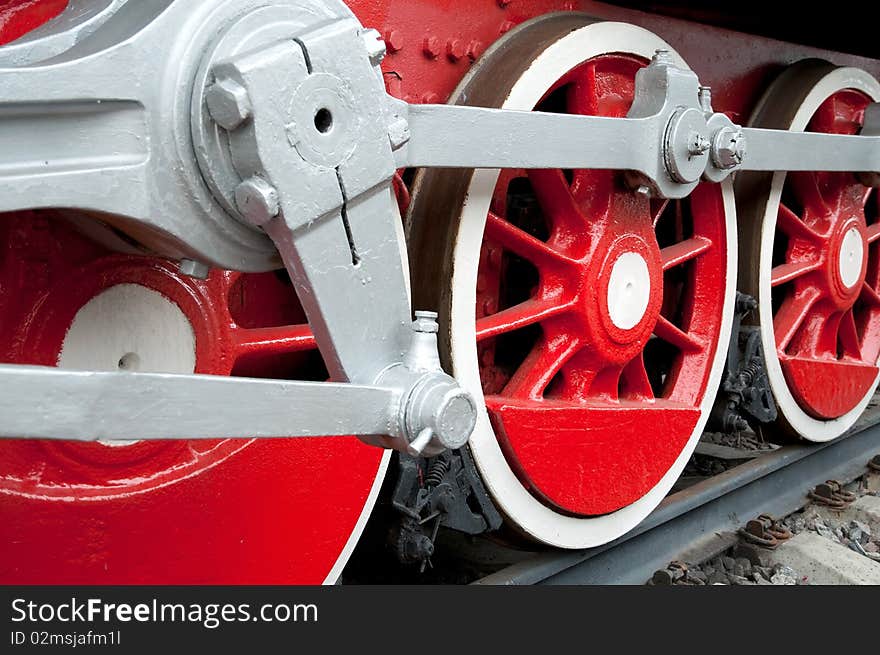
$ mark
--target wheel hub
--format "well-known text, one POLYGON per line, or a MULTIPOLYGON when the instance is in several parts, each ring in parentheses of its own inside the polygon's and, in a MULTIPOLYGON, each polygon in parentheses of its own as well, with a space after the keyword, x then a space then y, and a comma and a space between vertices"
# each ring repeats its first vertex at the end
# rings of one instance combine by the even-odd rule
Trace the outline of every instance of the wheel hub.
MULTIPOLYGON (((653 235, 629 234, 618 236, 612 234, 607 240, 611 242, 597 276, 588 267, 582 283, 583 294, 595 298, 594 306, 588 309, 587 316, 596 315, 601 318, 601 327, 588 337, 596 350, 612 356, 614 360, 625 362, 639 353, 648 341, 659 314, 663 296, 663 277, 658 245, 653 235)), ((637 231, 640 225, 650 225, 649 211, 646 202, 639 212, 628 217, 627 224, 637 231)))
POLYGON ((127 283, 112 286, 92 298, 77 312, 64 338, 57 365, 62 368, 102 371, 132 371, 189 374, 195 371, 195 336, 190 322, 178 306, 157 292, 142 285, 127 283))
POLYGON ((837 280, 840 286, 854 302, 855 292, 859 283, 863 281, 866 266, 865 255, 865 247, 862 232, 857 225, 857 219, 854 218, 847 222, 848 229, 844 230, 837 253, 837 280))
POLYGON ((612 322, 616 327, 622 330, 629 330, 635 327, 643 318, 647 309, 651 293, 651 277, 648 271, 648 265, 644 258, 636 252, 625 252, 613 264, 608 286, 607 301, 609 315, 612 322))

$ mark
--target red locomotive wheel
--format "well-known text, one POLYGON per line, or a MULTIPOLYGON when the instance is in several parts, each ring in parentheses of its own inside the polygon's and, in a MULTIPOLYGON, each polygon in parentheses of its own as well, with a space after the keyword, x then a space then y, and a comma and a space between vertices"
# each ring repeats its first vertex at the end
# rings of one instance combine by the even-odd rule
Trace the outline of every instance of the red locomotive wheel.
MULTIPOLYGON (((444 353, 459 380, 485 402, 486 410, 470 443, 478 466, 494 496, 513 523, 536 539, 559 546, 580 547, 609 541, 632 527, 663 497, 695 445, 712 403, 729 334, 736 248, 730 186, 701 185, 686 201, 656 201, 634 191, 621 171, 505 170, 456 173, 425 171, 414 192, 410 234, 416 256, 433 241, 444 240, 445 266, 438 279, 451 279, 451 287, 432 298, 449 327, 444 353)), ((635 75, 656 49, 669 47, 655 36, 631 25, 592 23, 572 14, 539 19, 515 30, 494 46, 457 91, 452 102, 623 118, 633 100, 635 75)), ((439 276, 431 270, 415 284, 422 294, 439 276)))
MULTIPOLYGON (((849 173, 801 172, 745 176, 738 184, 752 199, 746 205, 744 269, 741 276, 748 291, 759 298, 761 324, 771 384, 784 426, 810 441, 826 441, 840 435, 853 424, 874 392, 880 373, 877 364, 880 353, 880 258, 877 190, 862 185, 857 177, 849 173)), ((859 133, 866 105, 880 98, 880 85, 868 74, 855 69, 837 68, 824 62, 806 61, 791 67, 769 88, 752 122, 755 126, 844 134, 859 133)))
MULTIPOLYGON (((0 582, 7 584, 127 584, 256 583, 317 584, 335 581, 361 531, 375 499, 387 461, 382 451, 350 438, 270 440, 235 439, 187 442, 83 443, 29 440, 0 442, 0 519, 5 527, 0 582)), ((138 254, 117 254, 95 243, 59 216, 31 212, 1 217, 3 256, 0 260, 0 360, 13 363, 51 365, 90 370, 132 370, 320 380, 327 375, 291 285, 284 273, 244 274, 214 270, 205 281, 183 276, 174 263, 138 254)))

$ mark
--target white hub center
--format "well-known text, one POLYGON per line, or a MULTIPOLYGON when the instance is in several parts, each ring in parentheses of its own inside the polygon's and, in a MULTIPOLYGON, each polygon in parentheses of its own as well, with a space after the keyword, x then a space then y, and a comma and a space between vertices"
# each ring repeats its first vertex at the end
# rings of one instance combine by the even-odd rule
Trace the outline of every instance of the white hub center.
MULTIPOLYGON (((134 371, 164 373, 191 374, 195 368, 195 337, 191 324, 179 307, 158 292, 138 284, 120 284, 107 289, 90 300, 78 311, 65 337, 57 363, 60 368, 99 371, 134 371)), ((127 445, 135 442, 107 440, 106 445, 127 445)))
POLYGON ((854 286, 860 278, 864 254, 864 248, 861 235, 855 227, 847 231, 842 240, 839 253, 838 266, 839 264, 839 276, 845 287, 850 288, 854 286))
POLYGON ((649 304, 651 289, 651 281, 647 263, 641 255, 635 252, 626 252, 615 261, 611 273, 608 287, 607 302, 609 315, 613 324, 619 329, 628 330, 637 325, 642 319, 649 304))

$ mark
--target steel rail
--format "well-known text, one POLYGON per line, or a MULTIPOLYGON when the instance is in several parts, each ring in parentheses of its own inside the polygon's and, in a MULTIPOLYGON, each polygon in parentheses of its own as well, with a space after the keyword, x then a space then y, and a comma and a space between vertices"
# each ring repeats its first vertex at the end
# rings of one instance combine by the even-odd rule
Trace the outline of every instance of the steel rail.
POLYGON ((868 410, 846 436, 824 444, 788 445, 668 496, 646 520, 631 532, 604 546, 578 551, 558 551, 546 552, 507 567, 473 582, 479 585, 572 584, 644 584, 656 570, 663 568, 698 542, 734 532, 752 518, 762 513, 783 517, 808 504, 807 491, 813 486, 831 478, 846 482, 853 480, 866 471, 866 462, 880 450, 880 406, 868 410))

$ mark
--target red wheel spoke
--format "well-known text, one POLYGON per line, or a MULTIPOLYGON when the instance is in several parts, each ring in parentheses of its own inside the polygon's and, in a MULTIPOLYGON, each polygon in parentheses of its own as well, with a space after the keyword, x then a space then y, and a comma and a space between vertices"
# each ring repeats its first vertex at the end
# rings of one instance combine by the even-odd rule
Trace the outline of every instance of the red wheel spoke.
POLYGON ((789 237, 797 238, 798 237, 810 239, 815 241, 821 239, 821 235, 819 234, 809 226, 793 211, 780 202, 777 218, 777 227, 789 237))
POLYGON ((490 211, 488 215, 485 231, 486 236, 506 249, 538 266, 547 263, 557 263, 570 261, 563 254, 555 250, 545 243, 490 211))
POLYGON ((712 241, 704 237, 697 236, 680 242, 662 249, 661 253, 662 267, 664 271, 689 261, 697 257, 713 246, 712 241))
POLYGON ((217 278, 220 282, 221 288, 228 292, 241 277, 243 273, 239 271, 225 270, 217 271, 217 278))
POLYGON ((665 211, 670 201, 665 198, 656 203, 652 199, 651 205, 652 225, 655 229, 658 222, 665 211))
POLYGON ((622 366, 618 364, 611 364, 601 356, 591 350, 583 349, 570 358, 560 370, 561 384, 553 389, 552 397, 574 402, 580 402, 588 398, 592 400, 601 399, 616 400, 618 395, 618 387, 622 372, 622 366))
POLYGON ((562 171, 558 169, 533 169, 528 171, 528 176, 538 201, 552 225, 557 226, 561 223, 576 228, 582 225, 581 215, 578 207, 572 195, 570 187, 562 171))
POLYGON ((852 309, 850 309, 842 315, 838 329, 838 340, 843 349, 845 354, 855 358, 861 360, 861 346, 852 309))
POLYGON ((262 354, 304 351, 316 348, 314 337, 308 325, 248 329, 236 328, 234 332, 238 354, 242 355, 257 352, 262 354))
POLYGON ((563 333, 549 337, 545 334, 534 347, 505 387, 502 394, 506 396, 537 399, 541 396, 553 378, 581 346, 579 339, 571 334, 563 333))
POLYGON ((599 95, 596 80, 596 69, 595 64, 587 64, 573 78, 572 83, 567 90, 566 101, 568 113, 586 115, 598 115, 598 99, 599 95))
POLYGON ((822 194, 816 174, 811 172, 790 172, 789 177, 796 196, 801 202, 806 209, 818 215, 823 216, 827 213, 829 208, 822 194))
POLYGON ((868 304, 874 307, 880 307, 880 296, 867 282, 863 282, 860 294, 860 299, 861 299, 868 304))
POLYGON ((659 338, 674 346, 684 352, 696 352, 701 350, 704 344, 701 339, 692 334, 686 333, 664 317, 660 316, 654 329, 654 334, 659 338))
POLYGON ((867 241, 869 244, 874 242, 880 239, 880 223, 873 223, 875 224, 868 225, 866 231, 867 241))
POLYGON ((807 273, 817 270, 820 266, 822 262, 817 261, 813 262, 795 262, 779 265, 773 268, 771 272, 771 287, 775 287, 791 281, 807 273))
POLYGON ((641 353, 623 368, 620 393, 625 398, 654 399, 654 394, 650 382, 644 361, 643 353, 641 353))
POLYGON ((821 294, 817 288, 809 288, 786 299, 774 317, 774 328, 778 350, 784 351, 793 337, 806 318, 808 314, 819 298, 821 294))
POLYGON ((490 338, 546 320, 567 310, 567 305, 540 300, 531 299, 517 305, 478 319, 476 325, 476 336, 478 342, 490 338))

